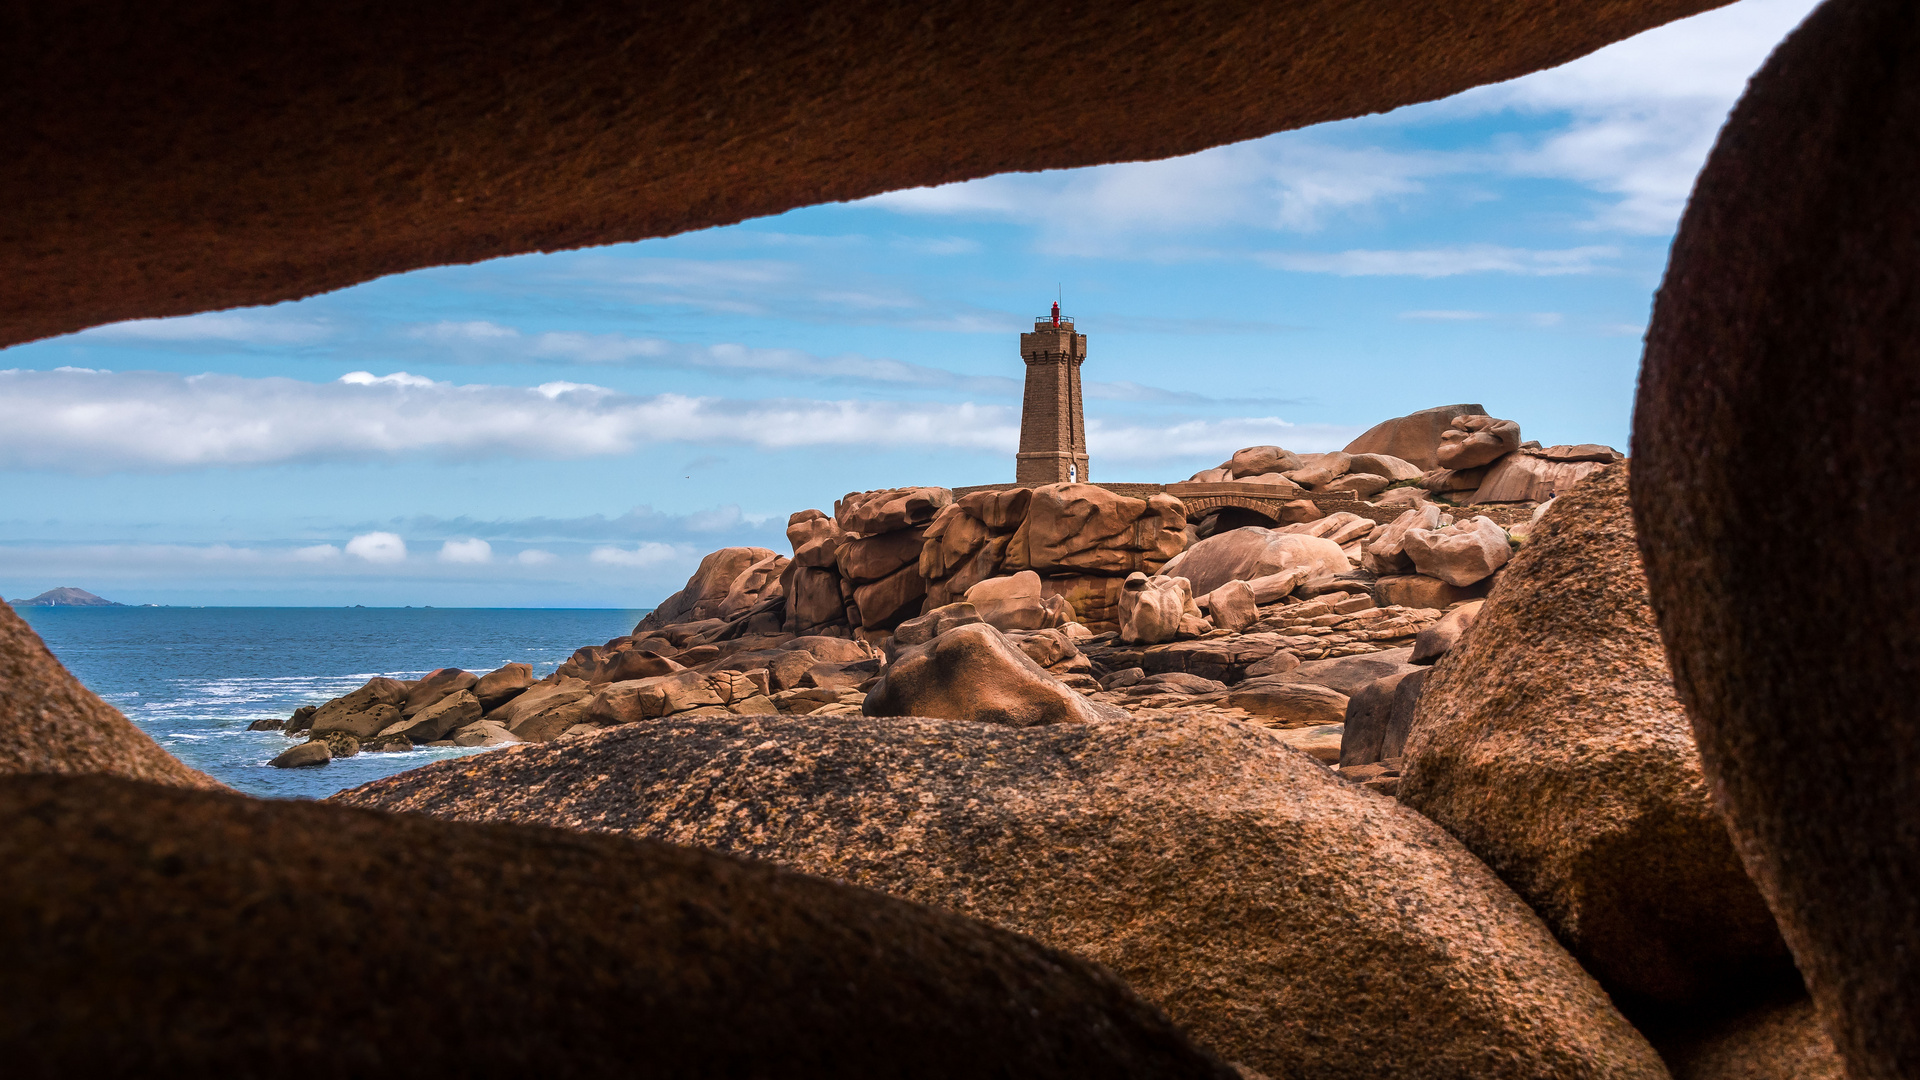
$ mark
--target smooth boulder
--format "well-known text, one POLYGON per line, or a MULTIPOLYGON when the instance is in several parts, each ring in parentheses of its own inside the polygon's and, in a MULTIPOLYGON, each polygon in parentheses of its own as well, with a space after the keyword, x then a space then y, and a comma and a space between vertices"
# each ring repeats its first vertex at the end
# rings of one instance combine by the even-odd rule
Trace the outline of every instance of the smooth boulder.
POLYGON ((1512 546, 1505 530, 1486 516, 1478 516, 1438 529, 1412 528, 1402 538, 1403 551, 1419 572, 1457 587, 1471 586, 1488 578, 1508 562, 1512 554, 1512 546))
POLYGON ((505 665, 480 677, 472 688, 472 692, 480 702, 484 710, 492 711, 523 692, 534 683, 530 664, 515 662, 505 665))
POLYGON ((868 716, 921 716, 1018 727, 1058 724, 1081 724, 1126 717, 1120 710, 1089 701, 1056 679, 999 631, 983 622, 955 627, 924 644, 901 650, 866 696, 862 711, 868 716))
POLYGON ((1454 422, 1443 434, 1433 456, 1439 468, 1458 471, 1485 466, 1519 449, 1521 442, 1521 432, 1518 423, 1488 416, 1465 415, 1454 418, 1454 422))
POLYGON ((1158 575, 1151 577, 1136 571, 1123 584, 1119 602, 1120 640, 1128 644, 1158 644, 1172 641, 1178 634, 1183 620, 1190 612, 1198 613, 1189 582, 1181 577, 1158 575))
POLYGON ((1298 567, 1309 577, 1344 573, 1351 567, 1339 544, 1324 538, 1251 526, 1231 530, 1203 539, 1167 562, 1161 573, 1168 577, 1187 577, 1196 595, 1205 595, 1231 580, 1249 581, 1298 567))
POLYGON ((984 919, 1102 963, 1224 1057, 1276 1078, 1667 1078, 1657 1056, 1520 900, 1442 829, 1391 801, 1354 788, 1258 727, 1211 717, 1019 729, 921 718, 842 720, 787 716, 676 719, 483 759, 431 765, 338 796, 357 805, 475 820, 574 823, 754 857, 984 919))
POLYGON ((1627 466, 1606 468, 1562 498, 1496 585, 1464 643, 1431 670, 1407 744, 1399 799, 1446 827, 1525 897, 1619 1000, 1665 1011, 1714 1010, 1794 977, 1792 964, 1769 911, 1743 869, 1711 800, 1685 714, 1676 697, 1647 595, 1627 499, 1627 466))
POLYGON ((558 1076, 995 1076, 1232 1077, 1116 979, 1083 960, 971 920, 767 865, 650 841, 523 826, 468 824, 322 804, 170 789, 102 777, 0 777, 0 952, 6 956, 7 1007, 0 1021, 12 1076, 558 1076))
POLYGON ((1405 461, 1425 472, 1437 467, 1435 455, 1444 432, 1451 427, 1455 416, 1484 415, 1484 409, 1476 403, 1435 407, 1380 422, 1343 448, 1347 454, 1354 456, 1381 455, 1405 461))

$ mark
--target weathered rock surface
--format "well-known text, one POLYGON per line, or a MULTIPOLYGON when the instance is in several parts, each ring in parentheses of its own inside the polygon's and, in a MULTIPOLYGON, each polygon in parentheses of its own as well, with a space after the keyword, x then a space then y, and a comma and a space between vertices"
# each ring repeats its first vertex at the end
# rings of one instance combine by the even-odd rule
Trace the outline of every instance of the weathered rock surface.
POLYGON ((1513 552, 1506 530, 1485 516, 1477 516, 1436 530, 1410 528, 1401 539, 1404 552, 1419 572, 1458 587, 1470 586, 1486 579, 1508 562, 1513 552))
POLYGON ((1403 513, 1386 527, 1377 538, 1371 539, 1363 550, 1362 567, 1377 575, 1403 574, 1413 570, 1413 560, 1405 553, 1405 536, 1414 529, 1435 530, 1443 527, 1443 515, 1439 507, 1431 503, 1425 503, 1403 513))
POLYGON ((1720 1007, 1793 972, 1771 915, 1742 868, 1712 806, 1685 715, 1676 699, 1646 592, 1627 502, 1625 465, 1608 467, 1562 498, 1495 587, 1463 645, 1431 669, 1408 743, 1399 799, 1446 827, 1525 897, 1614 995, 1671 1008, 1720 1007))
POLYGON ((1338 543, 1322 538, 1255 527, 1234 529, 1202 540, 1170 560, 1160 572, 1167 577, 1187 577, 1195 593, 1203 596, 1231 580, 1251 580, 1298 567, 1310 576, 1339 574, 1351 568, 1338 543))
POLYGON ((1094 574, 1123 577, 1136 570, 1154 574, 1185 547, 1186 514, 1182 502, 1162 493, 1145 500, 1129 498, 1089 484, 1054 484, 1033 489, 1026 517, 1008 547, 1004 564, 1007 571, 1031 570, 1043 574, 1094 574))
POLYGON ((1244 630, 1258 619, 1259 615, 1255 591, 1250 583, 1243 581, 1232 581, 1222 585, 1207 595, 1203 606, 1207 611, 1209 619, 1216 628, 1237 632, 1244 630))
POLYGON ((427 743, 445 738, 454 730, 475 722, 481 718, 482 708, 478 699, 468 689, 462 689, 438 699, 412 716, 379 731, 381 736, 402 736, 414 743, 427 743))
POLYGON ((1366 765, 1386 759, 1403 757, 1406 743, 1430 668, 1416 668, 1386 675, 1361 687, 1350 697, 1344 719, 1337 762, 1343 767, 1366 765))
POLYGON ((1484 601, 1469 601, 1449 611, 1437 622, 1416 637, 1409 660, 1412 664, 1432 664, 1456 646, 1473 624, 1484 605, 1484 601))
POLYGON ((490 711, 497 708, 526 690, 533 682, 531 666, 525 663, 514 662, 505 665, 479 678, 471 690, 484 709, 490 711))
POLYGON ((217 781, 179 762, 126 718, 79 683, 55 658, 24 620, 8 605, 0 604, 0 775, 19 773, 95 773, 188 788, 223 788, 217 781))
POLYGON ((1570 489, 1582 479, 1605 465, 1599 461, 1555 461, 1537 451, 1523 450, 1506 456, 1489 466, 1478 487, 1468 500, 1475 503, 1543 502, 1570 489))
POLYGON ((724 608, 733 582, 755 564, 777 556, 772 550, 756 547, 728 547, 713 552, 705 556, 682 590, 665 599, 635 627, 635 635, 677 623, 718 617, 724 608))
POLYGON ((1660 1048, 1676 1080, 1846 1080, 1844 1067, 1820 1024, 1811 1001, 1804 997, 1789 1002, 1766 1005, 1706 1032, 1660 1048))
POLYGON ((1228 478, 1242 479, 1263 474, 1277 474, 1284 473, 1303 467, 1301 457, 1279 446, 1266 445, 1244 448, 1237 451, 1217 468, 1226 472, 1228 478))
MULTIPOLYGON (((1652 317, 1634 417, 1634 501, 1655 609, 1719 806, 1795 954, 1820 1013, 1855 1079, 1920 1076, 1920 852, 1920 710, 1914 709, 1915 657, 1920 655, 1920 565, 1914 558, 1913 508, 1920 503, 1920 441, 1911 436, 1920 389, 1920 286, 1913 257, 1920 231, 1911 178, 1920 173, 1920 72, 1909 60, 1920 46, 1915 7, 1900 0, 1842 0, 1817 7, 1751 80, 1695 186, 1652 317)), ((1540 523, 1536 538, 1565 511, 1562 505, 1540 523)))
POLYGON ((1373 585, 1373 595, 1383 605, 1397 605, 1409 608, 1445 610, 1455 604, 1485 598, 1490 586, 1490 579, 1465 587, 1455 586, 1434 577, 1418 574, 1381 576, 1373 585))
POLYGON ((1175 576, 1149 576, 1136 571, 1123 583, 1120 601, 1120 641, 1131 644, 1155 644, 1173 641, 1179 632, 1184 618, 1198 611, 1186 578, 1175 576))
POLYGON ((1269 675, 1250 678, 1235 685, 1226 697, 1226 705, 1240 709, 1274 727, 1310 727, 1341 723, 1347 713, 1348 696, 1324 685, 1290 680, 1286 675, 1269 675))
POLYGON ((1482 415, 1464 415, 1454 418, 1455 423, 1442 433, 1434 458, 1438 468, 1457 471, 1472 469, 1488 465, 1520 448, 1521 432, 1518 423, 1482 415))
POLYGON ((328 764, 333 756, 327 743, 322 740, 314 740, 296 745, 284 751, 269 761, 269 766, 277 768, 297 768, 322 766, 328 764))
POLYGON ((902 650, 868 694, 862 710, 869 716, 920 716, 1019 727, 1065 723, 1080 724, 1105 719, 1125 719, 1123 711, 1092 702, 1065 686, 992 626, 978 623, 956 627, 927 643, 902 650))
POLYGON ((1525 906, 1443 831, 1392 802, 1355 789, 1257 729, 1218 720, 1062 725, 1023 729, 923 719, 844 721, 773 717, 669 720, 491 758, 428 766, 342 795, 348 803, 477 820, 547 822, 647 836, 762 858, 989 920, 1102 962, 1220 1053, 1275 1078, 1362 1077, 1666 1077, 1659 1060, 1525 906))
POLYGON ((1415 670, 1410 663, 1410 649, 1400 648, 1305 662, 1280 677, 1292 682, 1313 683, 1329 687, 1348 695, 1359 693, 1361 689, 1380 679, 1405 674, 1415 670))
POLYGON ((1 1020, 17 1075, 254 1075, 269 1061, 276 1076, 485 1076, 530 1071, 573 1077, 633 1076, 636 1061, 664 1076, 1231 1076, 1110 975, 1079 959, 970 920, 826 881, 699 851, 614 837, 371 813, 346 807, 160 788, 101 777, 12 776, 0 784, 0 945, 7 959, 8 1010, 1 1020))
POLYGON ((471 690, 478 682, 478 676, 458 668, 443 668, 435 670, 412 684, 401 705, 402 716, 411 717, 444 698, 462 690, 471 690))
POLYGON ((1443 434, 1457 416, 1486 415, 1480 405, 1461 404, 1430 408, 1378 423, 1345 447, 1345 452, 1351 455, 1382 455, 1406 461, 1424 472, 1438 467, 1435 455, 1443 434))

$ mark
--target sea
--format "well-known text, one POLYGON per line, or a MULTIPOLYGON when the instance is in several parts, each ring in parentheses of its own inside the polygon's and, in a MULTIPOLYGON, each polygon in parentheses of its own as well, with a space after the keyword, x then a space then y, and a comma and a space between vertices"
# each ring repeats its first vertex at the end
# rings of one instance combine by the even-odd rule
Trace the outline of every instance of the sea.
POLYGON ((578 648, 628 634, 646 610, 584 609, 55 607, 15 609, 80 680, 182 761, 243 792, 263 797, 316 799, 447 757, 489 752, 480 748, 419 748, 406 752, 357 755, 312 769, 273 769, 266 763, 294 743, 276 731, 247 731, 252 720, 287 717, 301 705, 318 705, 380 676, 411 680, 443 666, 483 673, 513 661, 531 663, 536 677, 549 673, 578 648))

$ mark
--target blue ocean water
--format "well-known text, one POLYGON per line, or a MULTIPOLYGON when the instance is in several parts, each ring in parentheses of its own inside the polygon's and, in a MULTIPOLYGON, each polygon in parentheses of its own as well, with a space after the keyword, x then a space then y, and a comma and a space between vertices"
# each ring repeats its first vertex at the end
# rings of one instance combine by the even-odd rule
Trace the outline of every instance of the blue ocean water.
POLYGON ((278 732, 249 732, 246 725, 259 718, 287 716, 300 705, 318 704, 356 688, 377 674, 408 680, 447 665, 483 673, 511 661, 530 662, 537 677, 550 672, 577 648, 629 633, 644 611, 597 609, 54 608, 16 608, 74 675, 186 763, 241 791, 266 797, 318 798, 446 757, 486 751, 461 748, 416 749, 410 752, 355 755, 320 768, 281 770, 265 764, 293 743, 278 732))

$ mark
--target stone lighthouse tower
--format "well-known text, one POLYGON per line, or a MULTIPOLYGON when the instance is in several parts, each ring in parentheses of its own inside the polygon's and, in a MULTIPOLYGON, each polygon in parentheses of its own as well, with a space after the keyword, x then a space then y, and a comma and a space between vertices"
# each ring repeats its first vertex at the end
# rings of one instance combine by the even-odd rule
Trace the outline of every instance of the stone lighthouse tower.
POLYGON ((1075 333, 1071 318, 1062 318, 1056 301, 1050 315, 1036 319, 1033 333, 1021 334, 1021 354, 1026 370, 1019 450, 1016 457, 1016 483, 1026 486, 1089 481, 1082 403, 1080 368, 1086 357, 1086 336, 1075 333))

